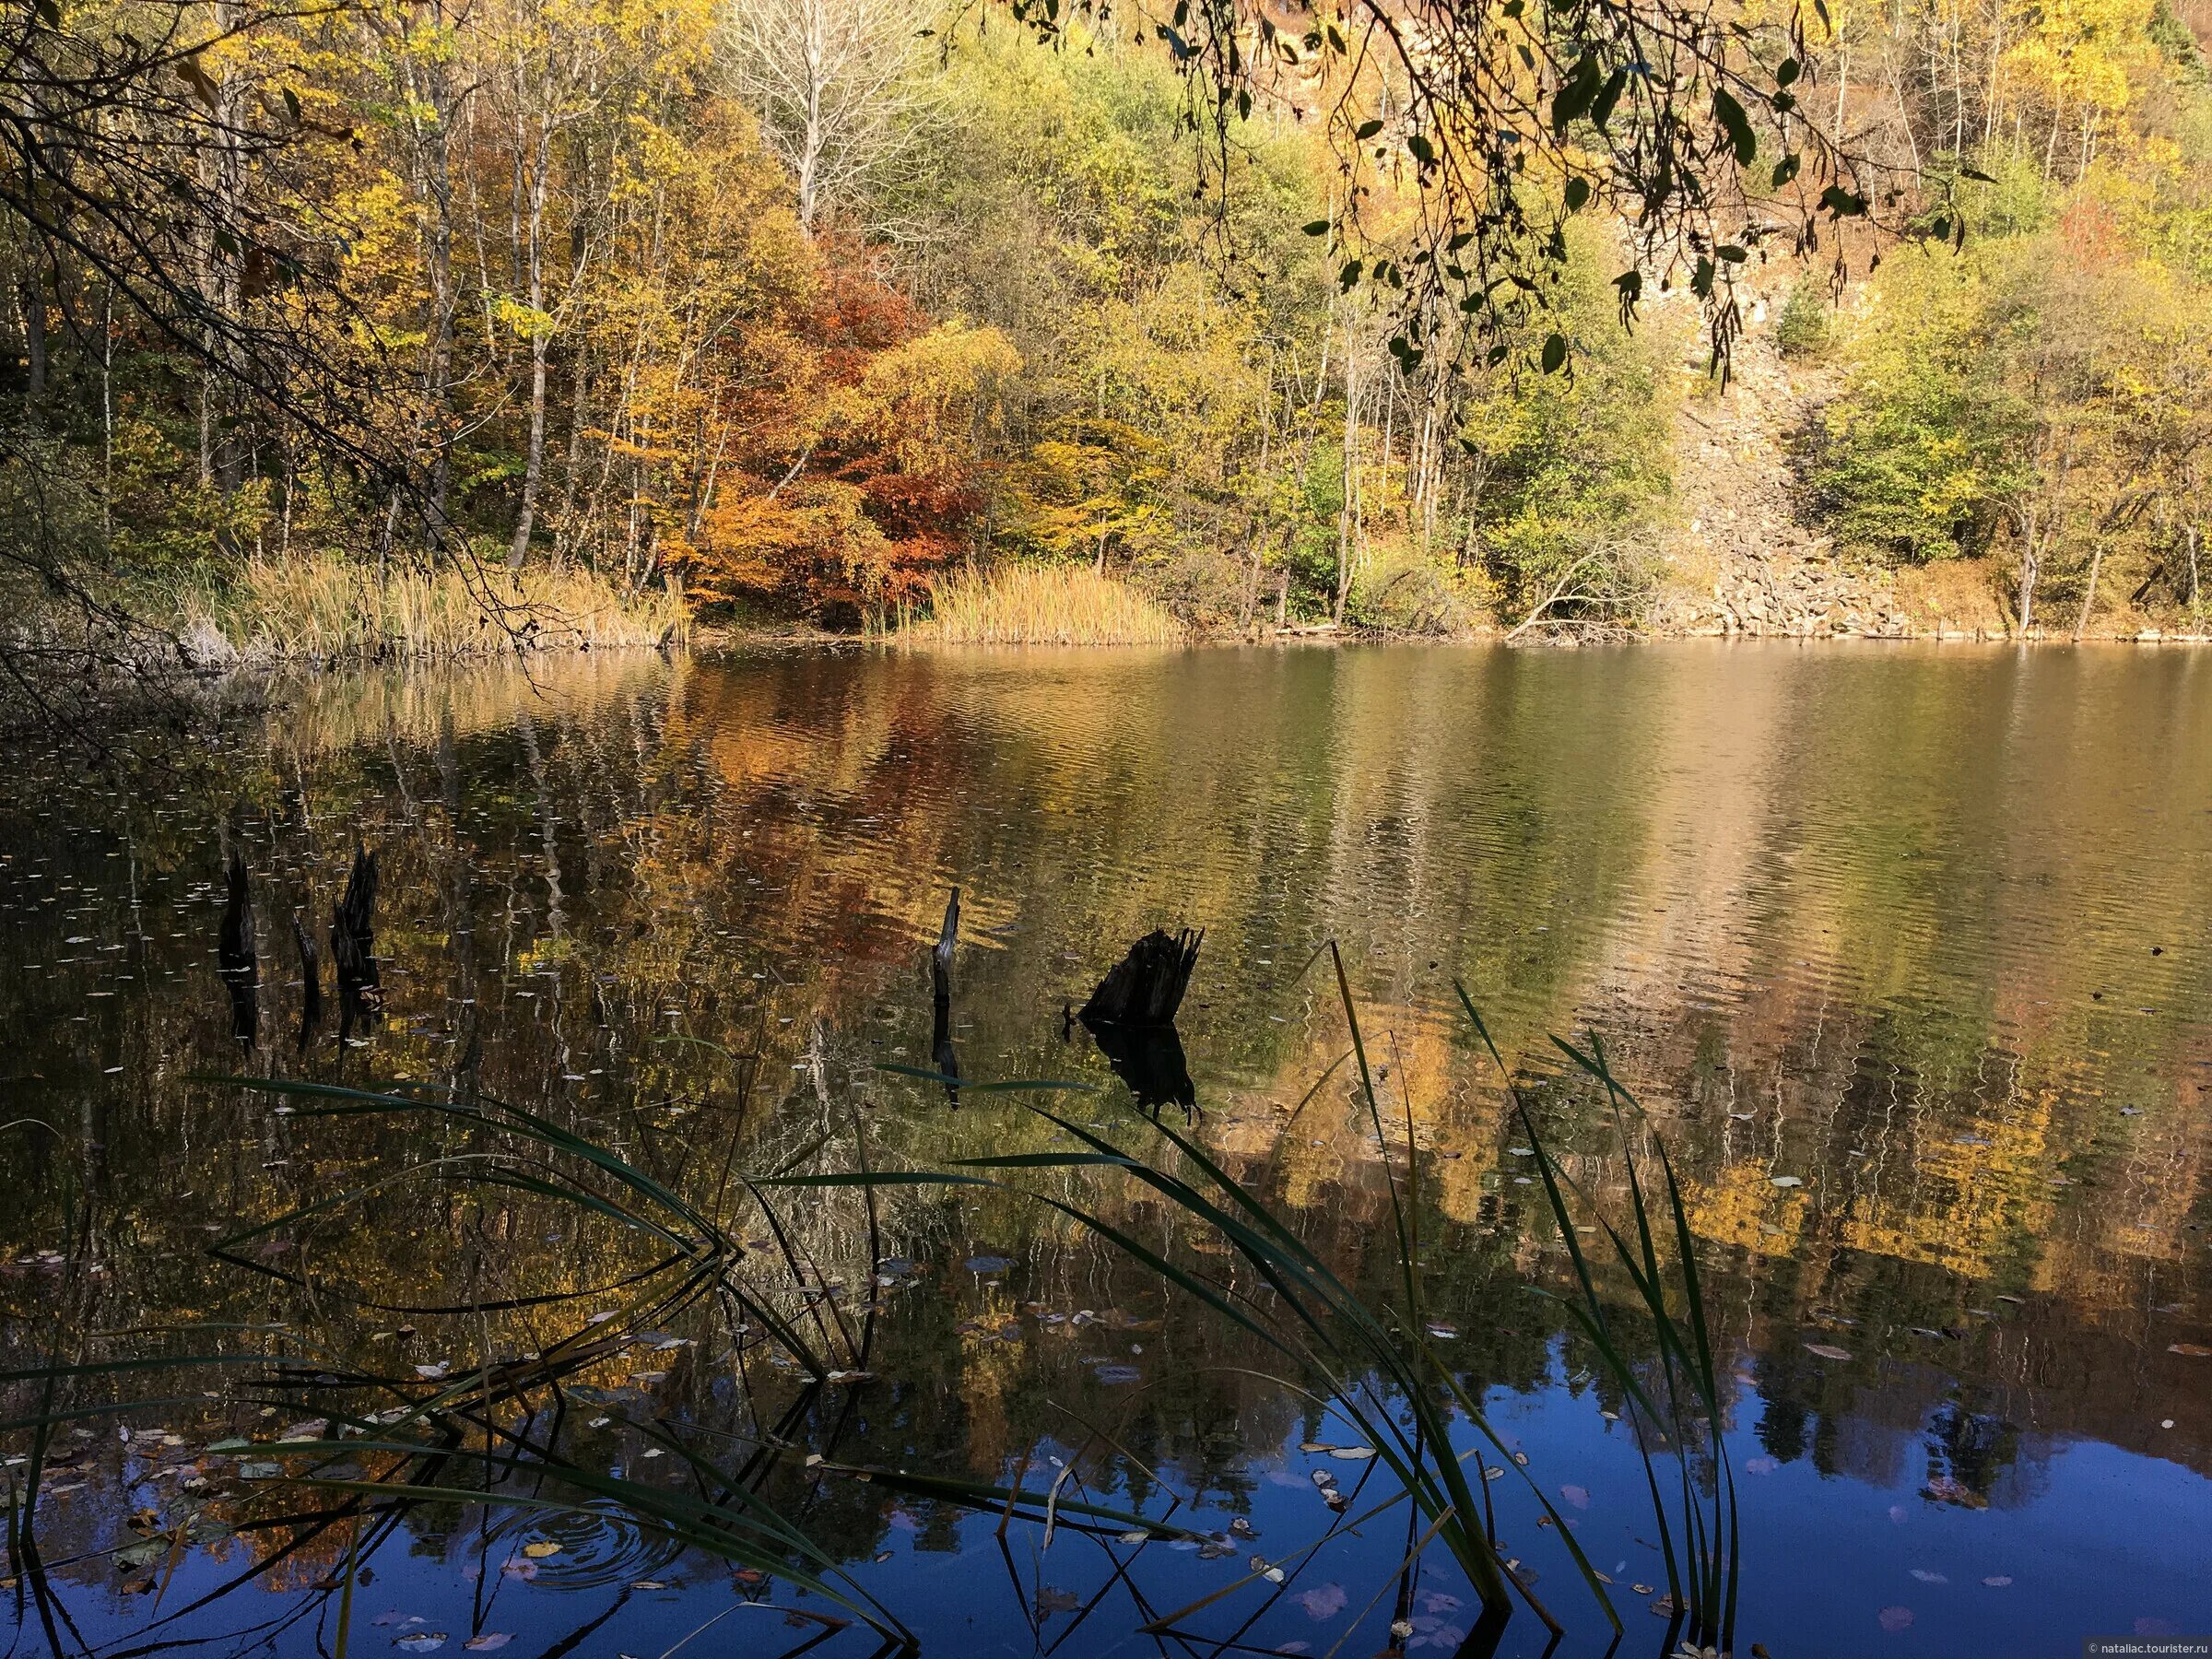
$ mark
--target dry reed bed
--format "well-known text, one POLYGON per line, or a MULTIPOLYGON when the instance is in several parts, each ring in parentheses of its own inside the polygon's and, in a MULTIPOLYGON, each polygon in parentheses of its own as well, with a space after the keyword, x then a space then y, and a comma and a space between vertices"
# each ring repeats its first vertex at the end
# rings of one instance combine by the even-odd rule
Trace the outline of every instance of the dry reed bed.
POLYGON ((1005 565, 983 575, 960 572, 934 583, 928 615, 900 619, 897 636, 902 640, 951 644, 1130 645, 1182 643, 1186 629, 1166 608, 1127 583, 1080 566, 1005 565))
POLYGON ((190 589, 176 601, 182 630, 206 655, 250 659, 313 658, 327 662, 398 657, 453 658, 543 649, 652 646, 688 639, 689 615, 679 596, 657 589, 632 595, 592 571, 530 568, 516 577, 491 566, 469 573, 453 565, 390 567, 381 577, 373 566, 332 556, 250 561, 221 583, 190 589))

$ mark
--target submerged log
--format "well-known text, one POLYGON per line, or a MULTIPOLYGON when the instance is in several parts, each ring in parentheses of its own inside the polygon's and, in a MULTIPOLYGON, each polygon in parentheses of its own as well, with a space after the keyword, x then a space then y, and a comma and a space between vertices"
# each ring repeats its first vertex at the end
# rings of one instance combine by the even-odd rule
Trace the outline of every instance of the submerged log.
POLYGON ((258 1038, 258 969, 249 873, 241 853, 233 852, 227 864, 228 894, 218 936, 218 970, 229 996, 233 1034, 239 1041, 251 1047, 258 1038))
POLYGON ((940 975, 936 980, 933 994, 932 1062, 943 1084, 948 1104, 958 1107, 960 1078, 959 1057, 951 1032, 950 1001, 947 982, 940 975))
POLYGON ((1078 1014, 1086 1026, 1161 1027, 1171 1025, 1185 994, 1204 935, 1185 928, 1173 936, 1157 929, 1137 941, 1100 982, 1078 1014))
POLYGON ((291 931, 302 974, 303 990, 298 1046, 303 1052, 310 1046, 322 1020, 323 1008, 320 952, 312 935, 303 924, 298 912, 291 915, 291 931))
POLYGON ((330 935, 333 963, 340 997, 341 1035, 347 1038, 360 1012, 381 1006, 381 982, 374 954, 373 913, 378 886, 377 860, 364 845, 359 843, 345 894, 335 911, 330 935))
POLYGON ((257 963, 249 873, 241 853, 232 853, 227 864, 227 900, 220 925, 218 943, 218 970, 226 975, 257 975, 257 963))
POLYGON ((950 1002, 950 970, 957 941, 959 915, 959 888, 950 890, 938 939, 931 959, 933 1015, 932 1060, 939 1075, 946 1079, 944 1087, 949 1105, 959 1106, 959 1060, 951 1034, 950 1002))

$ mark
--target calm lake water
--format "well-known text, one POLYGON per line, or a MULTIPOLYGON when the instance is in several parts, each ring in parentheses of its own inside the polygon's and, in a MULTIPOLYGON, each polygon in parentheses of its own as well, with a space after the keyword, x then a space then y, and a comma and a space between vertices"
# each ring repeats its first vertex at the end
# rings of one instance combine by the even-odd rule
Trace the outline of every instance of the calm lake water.
MULTIPOLYGON (((1608 1204, 1624 1191, 1611 1119, 1547 1038, 1595 1030, 1679 1162, 1726 1372, 1746 1538, 1743 1634, 1776 1657, 2078 1653, 2087 1637, 2212 1632, 2212 657, 2160 651, 1677 644, 1606 652, 1441 649, 586 657, 549 666, 317 681, 128 786, 34 745, 0 777, 0 1329, 8 1370, 166 1355, 174 1365, 0 1388, 6 1420, 130 1398, 137 1406, 6 1439, 13 1493, 41 1455, 36 1569, 10 1555, 14 1652, 333 1654, 502 1647, 537 1656, 873 1652, 877 1640, 786 1583, 661 1543, 605 1502, 586 1516, 543 1508, 533 1459, 449 1466, 446 1495, 333 1523, 315 1493, 258 1478, 315 1459, 224 1441, 321 1434, 323 1418, 602 1325, 606 1352, 529 1421, 547 1450, 681 1495, 692 1454, 754 1485, 936 1653, 1344 1653, 1453 1650, 1476 1601, 1437 1550, 1401 1597, 1406 1506, 1347 1528, 1312 1480, 1331 1471, 1359 1512, 1390 1493, 1386 1471, 1300 1448, 1347 1438, 1255 1346, 1046 1207, 993 1191, 780 1187, 750 1199, 741 1175, 924 1166, 1067 1147, 1036 1104, 1138 1147, 1153 1131, 1067 1007, 1149 927, 1206 930, 1180 1033, 1204 1145, 1375 1299, 1395 1285, 1383 1157, 1345 1070, 1346 1022, 1317 946, 1338 941, 1389 1102, 1414 1117, 1425 1312, 1614 1594, 1630 1654, 1662 1651, 1664 1574, 1634 1445, 1554 1303, 1566 1261, 1508 1106, 1452 989, 1464 982, 1574 1171, 1608 1204), (664 1244, 521 1184, 486 1185, 488 1132, 431 1114, 321 1115, 237 1077, 477 1089, 612 1149, 756 1243, 740 1274, 859 1376, 811 1387, 743 1309, 655 1301, 664 1244), (1218 1547, 1045 1529, 810 1466, 808 1459, 1044 1489, 1220 1535, 1218 1547), (340 1031, 325 934, 358 840, 380 860, 375 945, 383 996, 340 1031), (218 973, 228 853, 249 868, 257 966, 250 987, 218 973), (925 953, 952 886, 965 907, 947 1020, 935 1024, 925 953), (325 1018, 303 1034, 295 910, 321 946, 325 1018), (973 1087, 1026 1077, 1091 1084, 1051 1099, 973 1087), (1283 1572, 1137 1632, 1312 1543, 1283 1572), (959 1071, 961 1092, 885 1067, 959 1071)), ((1516 1470, 1491 1482, 1499 1536, 1579 1656, 1605 1653, 1613 1633, 1516 1470)), ((1239 1268, 1119 1179, 1053 1169, 1018 1182, 1094 1205, 1140 1239, 1233 1282, 1239 1268)), ((1536 1655, 1548 1638, 1524 1607, 1500 1651, 1536 1655)), ((372 1482, 392 1467, 367 1452, 321 1469, 372 1482)))

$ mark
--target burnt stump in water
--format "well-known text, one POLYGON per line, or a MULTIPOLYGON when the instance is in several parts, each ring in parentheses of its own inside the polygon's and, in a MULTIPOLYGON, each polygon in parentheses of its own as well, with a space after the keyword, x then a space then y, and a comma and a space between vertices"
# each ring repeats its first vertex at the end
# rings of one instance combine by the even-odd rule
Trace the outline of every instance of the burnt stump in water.
POLYGON ((1085 1026, 1161 1027, 1171 1025, 1186 990, 1204 934, 1184 928, 1173 936, 1158 928, 1136 942, 1100 982, 1078 1014, 1085 1026))

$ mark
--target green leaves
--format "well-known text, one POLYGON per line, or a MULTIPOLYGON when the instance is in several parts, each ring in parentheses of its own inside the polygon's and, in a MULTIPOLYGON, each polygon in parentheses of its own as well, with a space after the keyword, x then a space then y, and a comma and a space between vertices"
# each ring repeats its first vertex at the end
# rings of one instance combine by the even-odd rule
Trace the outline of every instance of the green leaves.
POLYGON ((1383 123, 1380 118, 1371 118, 1361 123, 1355 130, 1355 139, 1364 142, 1375 136, 1382 130, 1383 123))
POLYGON ((1798 152, 1791 152, 1775 164, 1771 175, 1771 186, 1777 189, 1783 188, 1794 180, 1800 171, 1802 158, 1798 152))
POLYGON ((1587 202, 1591 193, 1587 180, 1577 177, 1567 180, 1563 194, 1564 201, 1567 211, 1571 214, 1579 211, 1587 202))
POLYGON ((1868 205, 1865 196, 1847 191, 1841 184, 1830 184, 1822 194, 1818 205, 1838 218, 1860 217, 1866 213, 1868 205))
POLYGON ((1541 367, 1544 373, 1548 374, 1556 372, 1564 366, 1568 356, 1568 343, 1563 334, 1553 332, 1547 336, 1541 349, 1541 367))
POLYGON ((1341 291, 1348 292, 1359 282, 1363 267, 1361 259, 1354 258, 1344 265, 1339 271, 1338 277, 1341 291))
POLYGON ((1554 97, 1551 112, 1551 123, 1556 134, 1563 135, 1569 124, 1590 112, 1603 88, 1600 68, 1594 53, 1585 53, 1574 65, 1554 97))
POLYGON ((1326 236, 1332 229, 1330 221, 1324 218, 1310 222, 1302 227, 1303 233, 1309 236, 1326 236))
POLYGON ((1590 115, 1594 124, 1602 132, 1606 131, 1627 84, 1628 71, 1624 68, 1617 68, 1607 79, 1591 107, 1590 115))
POLYGON ((1426 168, 1434 166, 1438 158, 1430 140, 1424 135, 1416 133, 1408 135, 1406 142, 1407 150, 1421 167, 1426 168))
POLYGON ((1621 324, 1624 328, 1630 326, 1635 319, 1636 308, 1642 297, 1643 280, 1641 272, 1631 269, 1619 275, 1612 280, 1618 295, 1618 312, 1621 324))
POLYGON ((1726 132, 1739 166, 1748 166, 1755 158, 1757 147, 1757 137, 1744 106, 1724 88, 1716 88, 1713 96, 1713 111, 1715 118, 1726 132))

